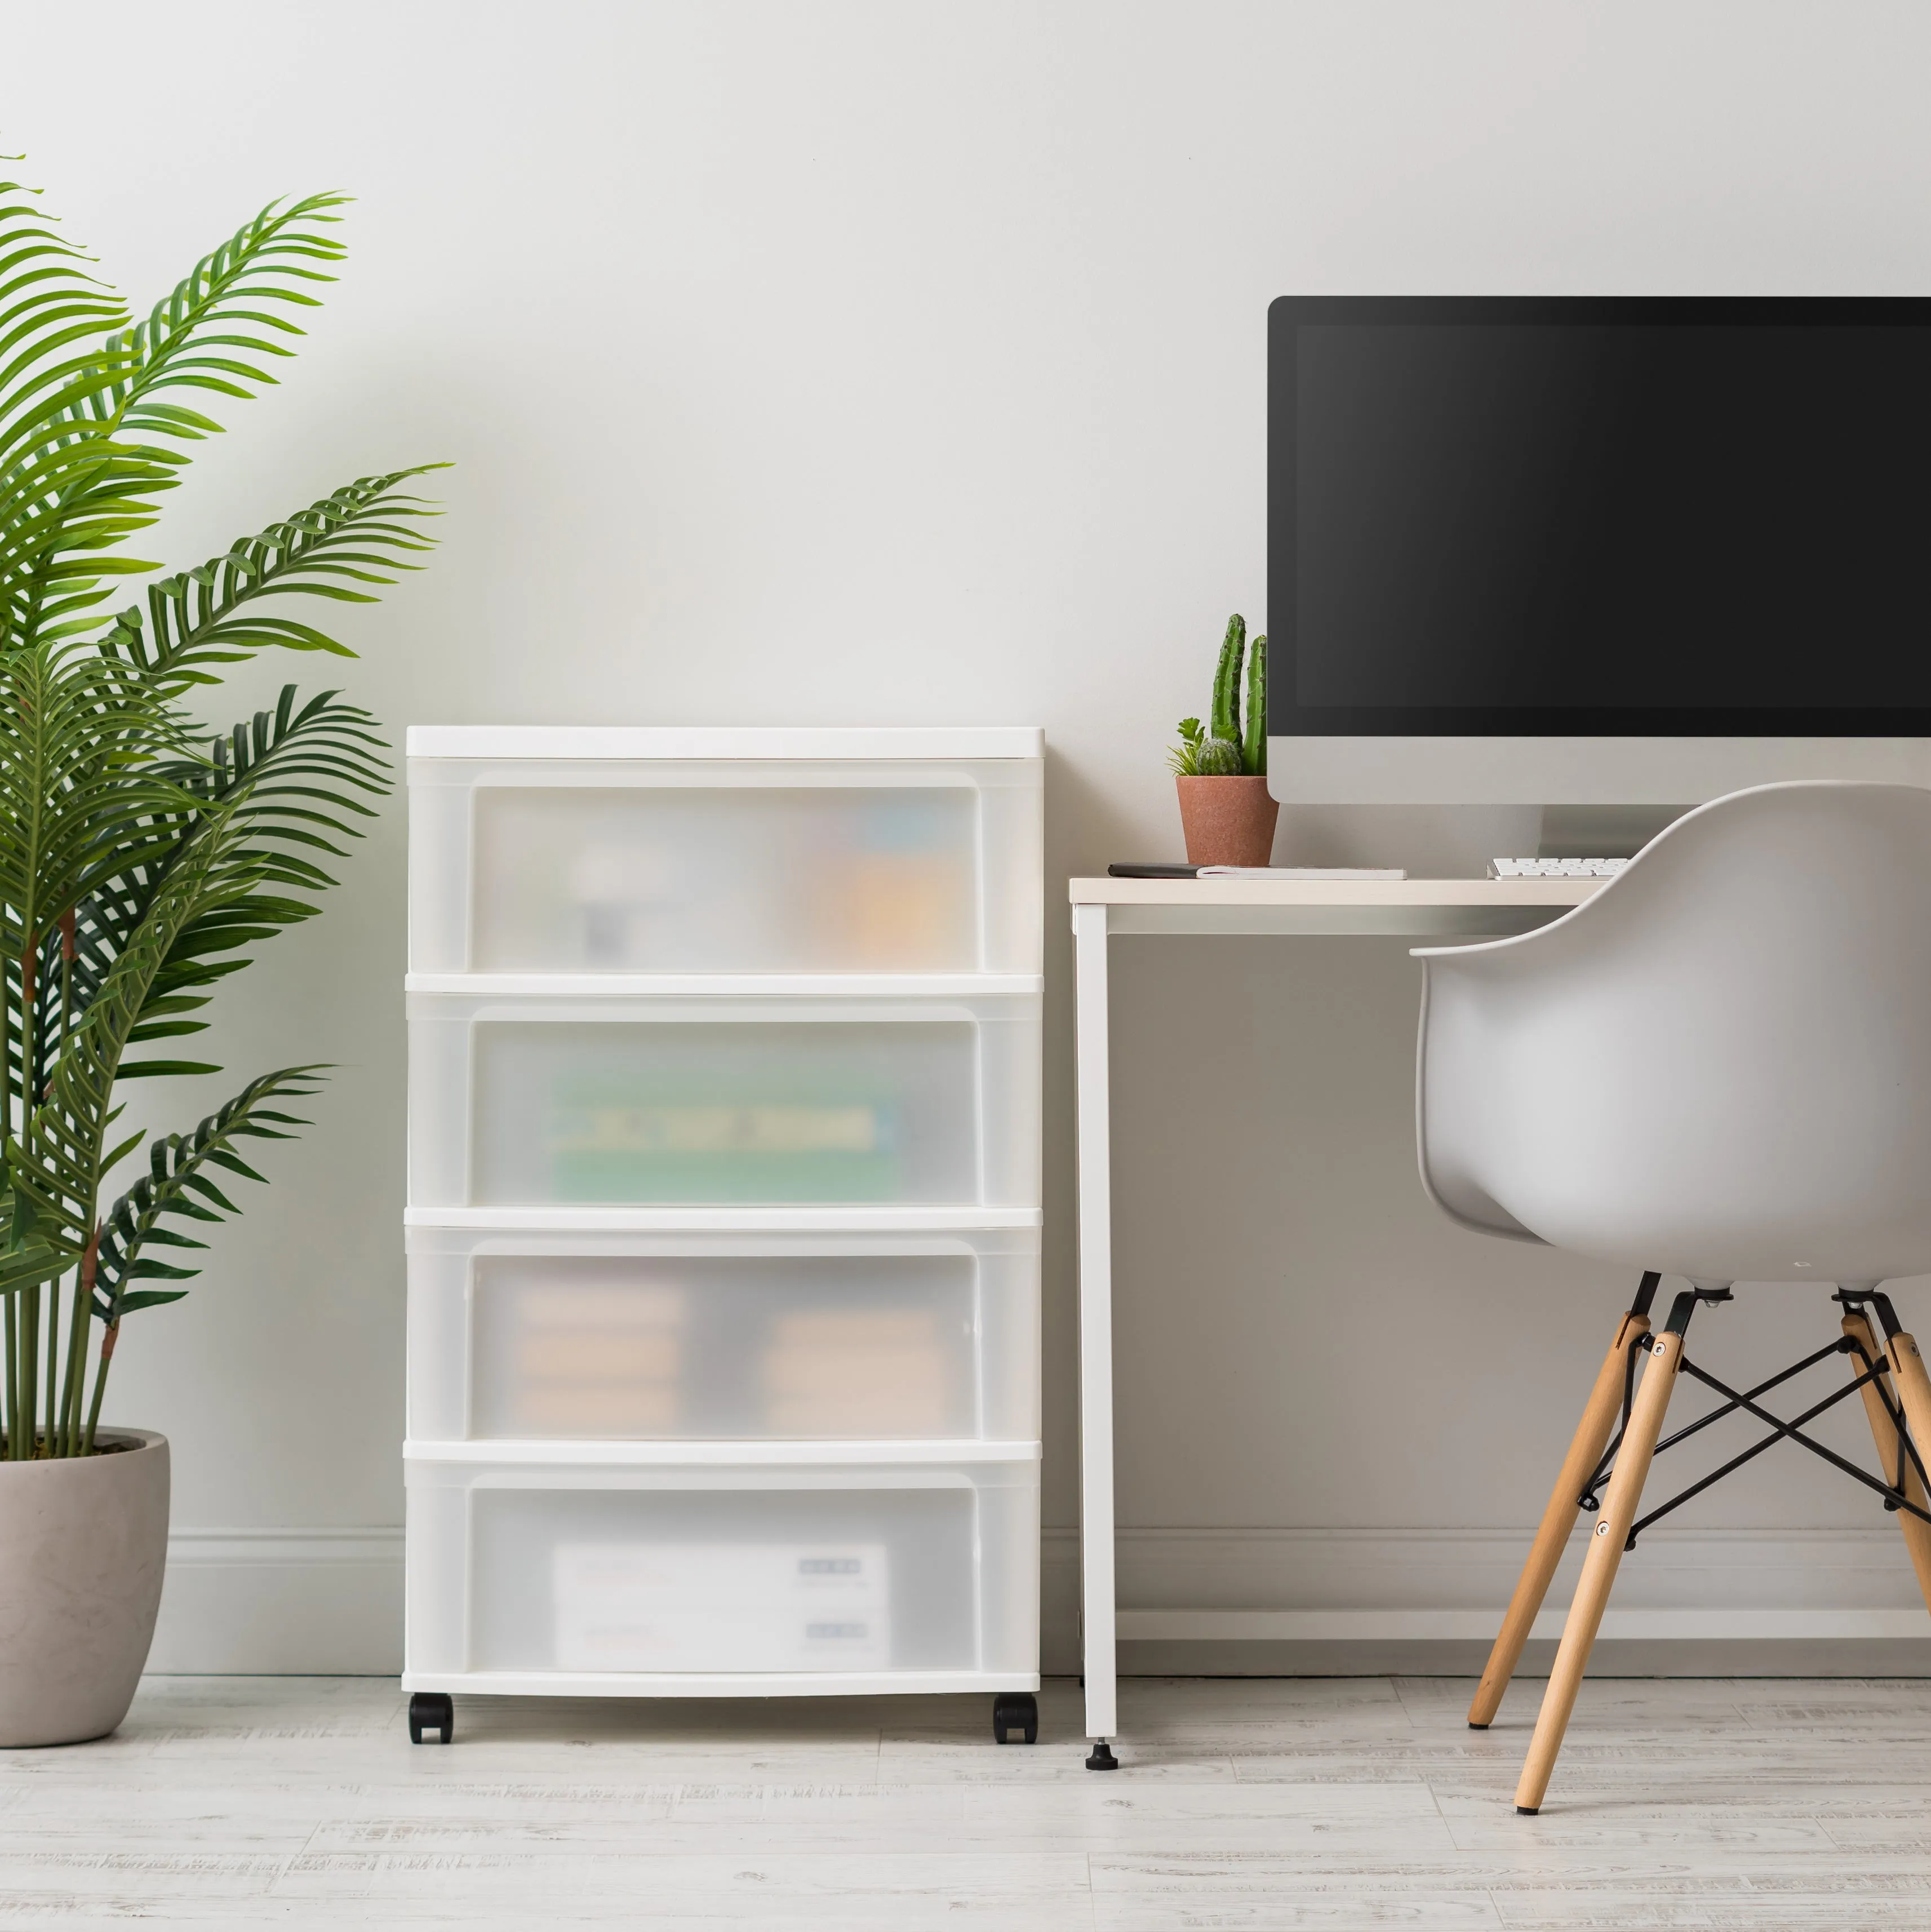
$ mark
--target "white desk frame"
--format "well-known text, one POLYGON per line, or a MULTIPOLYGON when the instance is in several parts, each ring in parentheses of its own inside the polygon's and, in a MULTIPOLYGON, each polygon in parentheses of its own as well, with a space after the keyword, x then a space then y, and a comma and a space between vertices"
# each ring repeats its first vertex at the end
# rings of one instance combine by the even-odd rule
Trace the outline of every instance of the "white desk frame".
POLYGON ((1186 1612, 1117 1610, 1115 1574, 1108 941, 1117 934, 1386 935, 1424 938, 1496 937, 1542 926, 1600 889, 1601 880, 1414 880, 1399 882, 1115 879, 1076 878, 1069 882, 1075 947, 1082 1592, 1081 1626, 1087 1735, 1096 1742, 1117 1736, 1117 1638, 1166 1634, 1186 1612))

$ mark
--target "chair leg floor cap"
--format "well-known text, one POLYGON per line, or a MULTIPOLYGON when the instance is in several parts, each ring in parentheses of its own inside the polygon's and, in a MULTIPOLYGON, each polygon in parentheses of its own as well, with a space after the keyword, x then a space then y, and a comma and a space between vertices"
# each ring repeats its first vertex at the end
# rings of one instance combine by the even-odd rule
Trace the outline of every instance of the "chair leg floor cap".
POLYGON ((1525 1807, 1519 1804, 1515 1808, 1517 1815, 1534 1816, 1539 1815, 1539 1808, 1525 1807))

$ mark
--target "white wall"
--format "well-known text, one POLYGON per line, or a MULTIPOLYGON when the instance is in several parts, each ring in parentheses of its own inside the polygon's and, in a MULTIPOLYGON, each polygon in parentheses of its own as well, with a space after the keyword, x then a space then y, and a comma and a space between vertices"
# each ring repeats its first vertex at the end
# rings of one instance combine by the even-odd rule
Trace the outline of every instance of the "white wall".
MULTIPOLYGON (((1929 14, 1914 4, 911 4, 310 0, 4 8, 0 115, 25 176, 142 302, 271 194, 337 184, 353 192, 352 264, 280 391, 226 417, 154 554, 190 562, 361 471, 445 456, 446 544, 431 570, 349 624, 360 663, 280 662, 235 682, 229 712, 291 675, 345 683, 386 721, 1039 722, 1048 729, 1052 880, 1178 843, 1160 750, 1174 718, 1198 708, 1225 613, 1263 619, 1264 310, 1281 292, 1921 292, 1927 280, 1929 14)), ((1139 1602, 1475 1604, 1496 1601, 1621 1285, 1461 1237, 1420 1202, 1406 1148, 1411 970, 1396 949, 1141 942, 1123 962, 1123 1492, 1127 1588, 1139 1602)), ((233 1072, 326 1057, 343 1070, 187 1304, 129 1324, 109 1410, 174 1438, 179 1558, 157 1661, 204 1666, 376 1667, 392 1660, 400 1423, 402 839, 392 809, 319 925, 279 942, 226 1004, 220 1037, 233 1072)), ((1644 1587, 1690 1602, 1801 1596, 1832 1532, 1847 1600, 1909 1600, 1885 1525, 1784 1458, 1700 1516, 1745 1552, 1720 1575, 1662 1564, 1644 1587)), ((1066 948, 1053 917, 1048 1521, 1069 1524, 1073 1491, 1066 948)), ((1285 849, 1425 838, 1423 824, 1288 819, 1285 849)), ((1057 1654, 1064 1656, 1068 1543, 1051 1538, 1057 1654)), ((229 1090, 155 1096, 184 1120, 229 1090)))

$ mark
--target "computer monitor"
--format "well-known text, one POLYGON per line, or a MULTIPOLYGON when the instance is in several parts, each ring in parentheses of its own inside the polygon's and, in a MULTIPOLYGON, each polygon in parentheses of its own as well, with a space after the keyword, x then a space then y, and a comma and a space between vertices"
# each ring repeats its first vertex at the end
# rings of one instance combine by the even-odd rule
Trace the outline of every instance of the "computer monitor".
POLYGON ((1270 310, 1270 782, 1282 801, 1336 803, 1692 803, 1753 782, 1808 776, 1931 779, 1931 298, 1282 298, 1270 310))

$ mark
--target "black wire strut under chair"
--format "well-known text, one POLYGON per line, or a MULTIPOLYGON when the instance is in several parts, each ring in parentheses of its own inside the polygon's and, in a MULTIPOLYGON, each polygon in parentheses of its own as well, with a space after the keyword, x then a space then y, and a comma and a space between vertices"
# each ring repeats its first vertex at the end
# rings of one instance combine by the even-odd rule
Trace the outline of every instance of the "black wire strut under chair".
POLYGON ((1698 1306, 1735 1299, 1729 1288, 1692 1286, 1676 1297, 1661 1333, 1649 1334, 1646 1310, 1654 1278, 1646 1274, 1639 1308, 1624 1318, 1609 1353, 1478 1691, 1469 1721, 1478 1729, 1492 1714, 1549 1577, 1570 1497, 1584 1507, 1608 1478, 1516 1791, 1517 1813, 1535 1816, 1546 1792, 1622 1557, 1648 1527, 1780 1441, 1792 1440, 1878 1493, 1898 1517, 1923 1594, 1931 1605, 1931 1487, 1913 1429, 1931 1444, 1931 1384, 1921 1351, 1875 1282, 1839 1286, 1834 1298, 1843 1310, 1840 1338, 1743 1392, 1687 1360, 1686 1334, 1698 1306), (1768 1424, 1771 1432, 1643 1517, 1636 1514, 1654 1456, 1736 1412, 1768 1424), (1861 1395, 1881 1466, 1888 1470, 1895 1448, 1895 1478, 1879 1481, 1806 1432, 1805 1426, 1853 1394, 1861 1395), (1771 1412, 1757 1398, 1838 1354, 1852 1354, 1861 1372, 1790 1420, 1771 1412), (1661 1436, 1673 1385, 1683 1370, 1723 1398, 1721 1404, 1666 1438, 1661 1436), (1652 1364, 1630 1399, 1630 1358, 1639 1346, 1651 1352, 1652 1364), (1618 1393, 1627 1400, 1618 1447, 1608 1444, 1618 1393), (1606 1446, 1587 1484, 1576 1478, 1599 1443, 1606 1446), (1882 1353, 1867 1310, 1875 1309, 1885 1333, 1882 1353))
MULTIPOLYGON (((1735 1299, 1729 1288, 1692 1287, 1675 1298, 1668 1321, 1653 1335, 1649 1318, 1663 1277, 1648 1270, 1613 1336, 1469 1708, 1470 1727, 1486 1730, 1513 1676, 1580 1509, 1597 1516, 1595 1549, 1615 1519, 1619 1558, 1651 1526, 1780 1441, 1793 1440, 1875 1492, 1897 1517, 1927 1606, 1931 1604, 1931 1486, 1918 1441, 1931 1450, 1931 1384, 1921 1353, 1876 1282, 1838 1287, 1834 1298, 1843 1310, 1840 1336, 1776 1374, 1741 1392, 1683 1356, 1684 1338, 1696 1306, 1735 1299), (1682 1443, 1724 1418, 1741 1412, 1768 1424, 1771 1432, 1639 1520, 1636 1511, 1655 1454, 1682 1443), (1877 1480, 1806 1432, 1808 1424, 1852 1394, 1861 1395, 1885 1480, 1877 1480), (1759 1399, 1837 1354, 1853 1354, 1859 1373, 1821 1401, 1789 1421, 1762 1406, 1759 1399), (1723 1398, 1717 1407, 1659 1442, 1661 1423, 1679 1369, 1723 1398), (1631 1428, 1644 1435, 1635 1493, 1617 1504, 1611 1475, 1629 1456, 1631 1428), (1652 1391, 1648 1376, 1638 1386, 1638 1349, 1648 1351, 1664 1376, 1652 1391), (1872 1310, 1885 1337, 1881 1350, 1872 1310)), ((1580 1654, 1585 1660, 1615 1574, 1612 1564, 1597 1596, 1578 1594, 1588 1628, 1580 1654)), ((1580 1672, 1561 1670, 1573 1626, 1567 1624, 1557 1665, 1570 1698, 1580 1672)), ((1585 1558, 1583 1590, 1595 1556, 1585 1558)))
MULTIPOLYGON (((1642 1532, 1782 1440, 1792 1440, 1880 1496, 1888 1511, 1901 1510, 1931 1524, 1931 1513, 1907 1494, 1907 1466, 1931 1491, 1924 1460, 1910 1435, 1902 1408, 1882 1379, 1894 1367, 1885 1354, 1873 1358, 1855 1338, 1846 1334, 1745 1391, 1737 1391, 1684 1356, 1679 1370, 1726 1399, 1723 1403, 1657 1443, 1654 1454, 1660 1455, 1732 1414, 1743 1412, 1769 1425, 1771 1432, 1632 1524, 1623 1547, 1632 1550, 1642 1532), (1804 1425, 1867 1387, 1873 1390, 1896 1435, 1898 1448, 1895 1480, 1882 1482, 1804 1432, 1804 1425), (1758 1398, 1826 1360, 1846 1353, 1857 1356, 1864 1372, 1789 1421, 1758 1406, 1758 1398)), ((1642 1335, 1628 1348, 1621 1423, 1577 1501, 1579 1509, 1595 1511, 1627 1432, 1634 1395, 1636 1352, 1660 1347, 1660 1338, 1642 1335)), ((1853 1312, 1874 1306, 1888 1342, 1903 1328, 1888 1296, 1877 1289, 1839 1289, 1832 1298, 1853 1312)), ((1733 1300, 1732 1289, 1692 1288, 1676 1296, 1664 1332, 1685 1335, 1696 1306, 1733 1300)), ((1645 1276, 1644 1310, 1657 1277, 1645 1276)))

